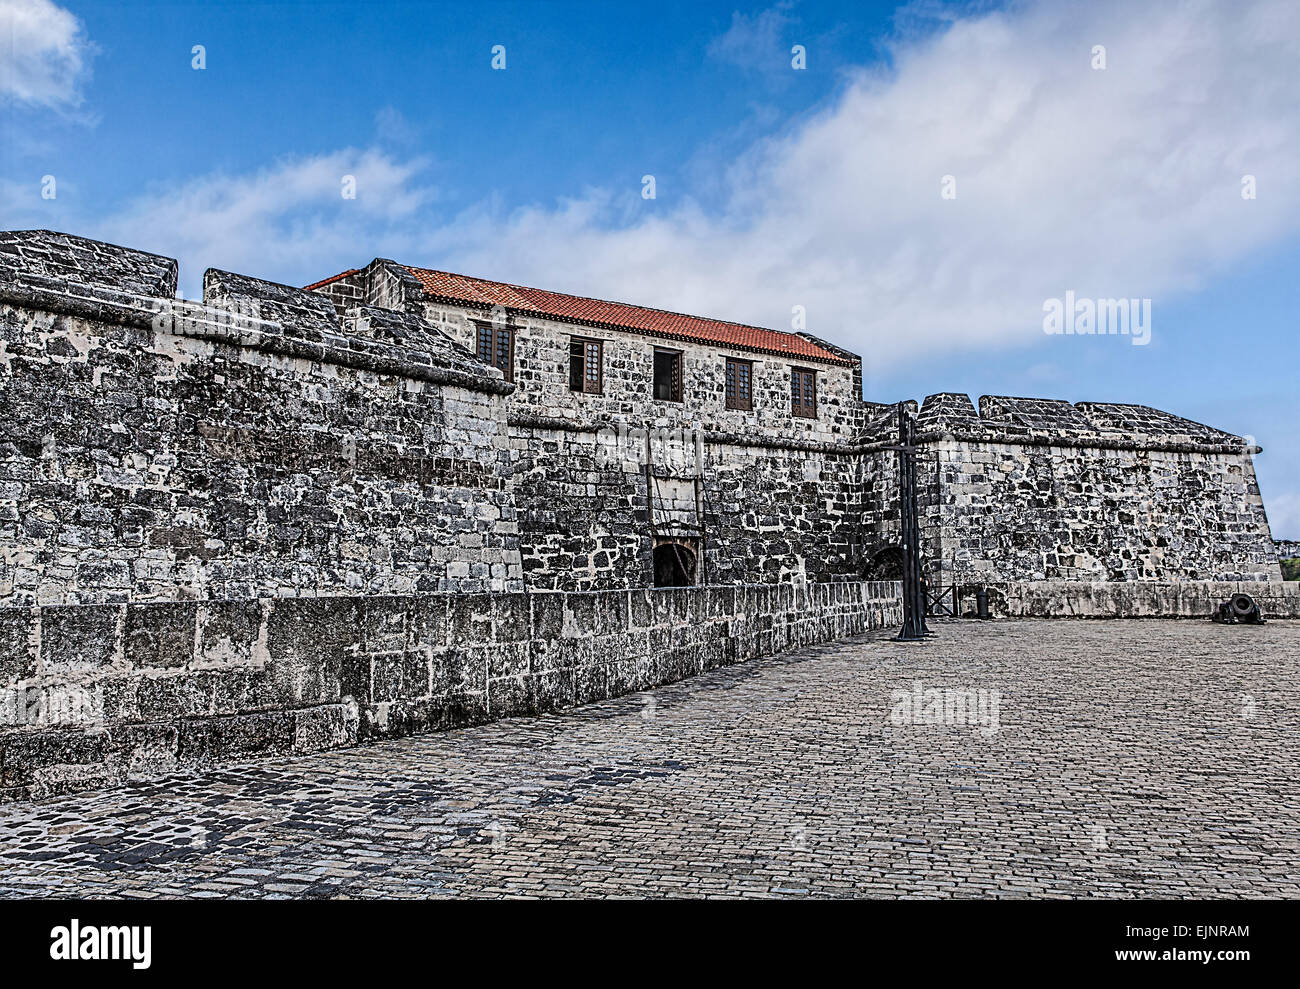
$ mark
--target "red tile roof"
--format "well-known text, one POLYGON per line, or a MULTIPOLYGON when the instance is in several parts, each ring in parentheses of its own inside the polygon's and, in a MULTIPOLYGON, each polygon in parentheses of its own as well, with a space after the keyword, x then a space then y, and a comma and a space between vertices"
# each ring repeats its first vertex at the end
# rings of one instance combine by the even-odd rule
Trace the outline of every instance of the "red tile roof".
POLYGON ((302 291, 311 291, 315 290, 352 275, 359 273, 360 269, 348 269, 348 270, 304 287, 302 291))
POLYGON ((611 302, 408 266, 409 270, 423 286, 427 297, 456 304, 487 307, 498 305, 519 313, 584 325, 638 332, 676 340, 705 342, 732 348, 856 367, 858 361, 835 352, 797 334, 621 303, 611 302))

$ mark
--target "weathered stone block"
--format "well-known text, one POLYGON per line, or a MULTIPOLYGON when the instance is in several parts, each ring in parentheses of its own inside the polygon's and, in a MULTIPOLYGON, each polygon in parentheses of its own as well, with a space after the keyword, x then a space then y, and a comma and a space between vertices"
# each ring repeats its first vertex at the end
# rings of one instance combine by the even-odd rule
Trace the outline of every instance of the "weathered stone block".
POLYGON ((135 691, 135 714, 138 719, 146 721, 163 721, 211 715, 214 710, 214 695, 220 675, 209 672, 186 672, 169 675, 138 678, 135 691))
POLYGON ((362 614, 362 600, 355 598, 320 598, 316 599, 285 599, 276 602, 267 620, 267 647, 271 670, 277 690, 287 703, 308 704, 341 701, 345 657, 356 655, 362 614))
POLYGON ((36 644, 35 633, 38 621, 35 609, 17 608, 0 610, 0 686, 9 685, 32 676, 36 667, 36 644))
POLYGON ((525 642, 508 642, 494 645, 486 649, 489 678, 511 677, 527 675, 530 671, 529 645, 525 642))
POLYGON ((122 606, 90 605, 49 607, 42 610, 40 637, 40 670, 49 673, 62 673, 92 670, 110 666, 116 658, 120 644, 119 631, 123 610, 122 606))
POLYGON ((532 621, 529 595, 522 593, 494 594, 491 601, 494 641, 501 643, 511 643, 526 642, 532 635, 532 621))
POLYGON ((198 607, 196 603, 168 603, 164 604, 134 604, 126 606, 125 657, 133 669, 170 668, 187 666, 193 658, 196 639, 196 618, 198 607))
POLYGON ((401 652, 408 646, 408 626, 411 622, 412 599, 404 597, 378 597, 365 600, 363 604, 363 616, 361 641, 363 650, 367 652, 401 652))
POLYGON ((534 713, 534 691, 529 682, 531 678, 523 676, 501 678, 488 681, 488 713, 493 720, 501 718, 527 715, 534 713))
POLYGON ((431 691, 434 696, 453 693, 481 693, 486 690, 487 676, 487 656, 479 649, 472 648, 440 650, 428 655, 431 674, 431 691))
POLYGON ((300 753, 315 752, 352 745, 357 741, 359 720, 345 704, 331 704, 295 710, 293 714, 293 751, 300 753))
POLYGON ((183 722, 179 725, 178 744, 178 760, 185 767, 233 760, 257 755, 286 753, 291 750, 294 740, 294 711, 278 711, 263 713, 210 718, 183 722))
POLYGON ((429 662, 424 653, 416 652, 371 654, 371 686, 368 699, 373 702, 406 700, 410 701, 428 697, 431 693, 429 662))
POLYGON ((548 672, 536 673, 528 678, 533 693, 532 704, 537 713, 549 712, 572 706, 575 702, 574 674, 573 670, 554 670, 548 672))
POLYGON ((102 729, 66 729, 49 731, 10 731, 3 736, 3 766, 0 786, 8 787, 30 785, 40 779, 48 781, 56 777, 59 770, 67 770, 70 776, 77 774, 68 767, 85 766, 101 766, 105 761, 109 751, 109 735, 102 729))
POLYGON ((254 662, 258 658, 255 653, 259 639, 263 617, 263 605, 257 601, 210 601, 199 603, 197 616, 198 643, 194 659, 197 664, 237 664, 254 662))
POLYGON ((177 753, 179 731, 175 725, 143 724, 112 726, 109 730, 111 753, 110 760, 118 765, 120 774, 130 779, 150 779, 176 770, 179 765, 177 753))

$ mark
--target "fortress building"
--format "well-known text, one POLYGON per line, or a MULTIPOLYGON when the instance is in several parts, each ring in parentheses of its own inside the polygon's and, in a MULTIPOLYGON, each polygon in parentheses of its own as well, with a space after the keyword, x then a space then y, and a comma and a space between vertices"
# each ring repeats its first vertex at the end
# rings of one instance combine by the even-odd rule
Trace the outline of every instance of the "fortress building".
MULTIPOLYGON (((0 796, 33 794, 261 751, 296 751, 581 702, 896 620, 897 606, 896 406, 862 399, 862 358, 816 337, 470 278, 379 259, 301 289, 208 269, 202 303, 177 301, 175 260, 50 231, 0 232, 0 796)), ((927 446, 920 473, 923 549, 930 586, 992 586, 1009 608, 1036 609, 1194 613, 1224 589, 1244 582, 1264 596, 1281 594, 1281 570, 1244 439, 1141 405, 937 393, 910 405, 927 446)))

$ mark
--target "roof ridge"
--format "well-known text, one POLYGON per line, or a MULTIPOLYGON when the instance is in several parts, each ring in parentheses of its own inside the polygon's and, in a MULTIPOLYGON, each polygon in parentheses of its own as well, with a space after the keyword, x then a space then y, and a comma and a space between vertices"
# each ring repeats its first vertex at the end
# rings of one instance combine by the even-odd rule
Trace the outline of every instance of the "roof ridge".
POLYGON ((779 333, 804 339, 796 332, 716 317, 688 313, 635 303, 572 293, 461 274, 443 269, 433 269, 401 264, 410 271, 423 271, 513 288, 546 293, 610 305, 621 306, 706 322, 721 323, 739 328, 761 330, 765 332, 779 333))

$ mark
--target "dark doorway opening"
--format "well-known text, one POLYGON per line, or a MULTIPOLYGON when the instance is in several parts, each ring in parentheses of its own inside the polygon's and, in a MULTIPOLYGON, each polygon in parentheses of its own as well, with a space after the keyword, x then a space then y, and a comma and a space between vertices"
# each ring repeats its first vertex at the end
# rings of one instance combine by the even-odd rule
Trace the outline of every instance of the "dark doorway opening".
POLYGON ((901 580, 903 576, 903 552, 900 546, 887 546, 873 555, 867 566, 865 575, 868 580, 889 581, 901 580))
POLYGON ((660 587, 673 587, 696 586, 696 553, 692 547, 678 542, 665 542, 655 547, 653 553, 654 585, 660 587))

